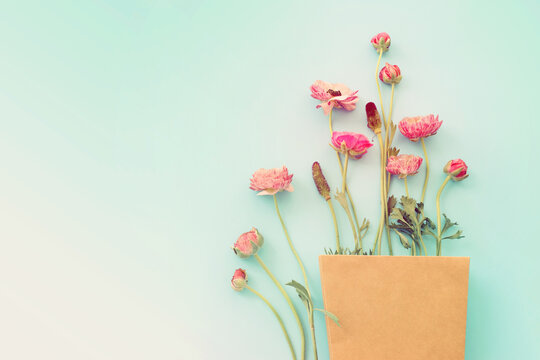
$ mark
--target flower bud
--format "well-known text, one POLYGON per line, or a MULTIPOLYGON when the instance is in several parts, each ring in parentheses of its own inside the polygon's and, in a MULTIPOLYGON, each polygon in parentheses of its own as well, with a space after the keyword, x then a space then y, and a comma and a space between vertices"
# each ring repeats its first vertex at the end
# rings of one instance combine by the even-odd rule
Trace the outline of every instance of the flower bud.
POLYGON ((376 134, 379 134, 381 131, 381 121, 379 113, 376 106, 373 102, 368 102, 365 107, 367 118, 368 123, 368 127, 376 134))
POLYGON ((451 176, 452 180, 456 181, 460 181, 463 180, 469 176, 467 173, 468 168, 464 161, 460 159, 454 159, 456 160, 451 160, 446 164, 444 168, 444 172, 451 176))
POLYGON ((258 250, 263 246, 264 240, 261 234, 253 227, 251 231, 244 233, 238 238, 233 247, 235 254, 242 258, 246 258, 256 254, 258 250))
POLYGON ((388 51, 391 41, 390 37, 387 33, 383 32, 376 35, 371 39, 371 43, 375 49, 379 52, 381 50, 384 52, 388 51))
POLYGON ((327 201, 331 199, 330 192, 330 188, 322 172, 322 170, 319 163, 318 162, 314 162, 312 166, 312 176, 318 191, 321 195, 327 201))
POLYGON ((392 65, 388 63, 386 63, 384 67, 381 70, 379 74, 379 79, 385 83, 388 84, 398 84, 401 80, 402 78, 400 68, 396 65, 392 65))
POLYGON ((247 275, 246 271, 240 268, 235 270, 234 274, 231 281, 231 287, 236 291, 241 291, 246 287, 247 283, 247 275))

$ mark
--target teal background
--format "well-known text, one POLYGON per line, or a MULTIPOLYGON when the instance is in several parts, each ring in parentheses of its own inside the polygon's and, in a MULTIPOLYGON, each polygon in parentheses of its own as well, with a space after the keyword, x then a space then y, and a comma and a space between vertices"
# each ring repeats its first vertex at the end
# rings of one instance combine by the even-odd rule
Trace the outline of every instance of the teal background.
MULTIPOLYGON (((442 198, 443 210, 460 223, 466 238, 445 243, 444 254, 471 257, 466 360, 532 359, 540 356, 539 280, 537 223, 538 125, 537 117, 538 73, 538 1, 456 1, 446 4, 430 1, 339 2, 293 1, 2 1, 0 4, 0 162, 0 358, 14 359, 288 359, 288 349, 271 312, 252 293, 231 291, 228 281, 237 267, 247 268, 251 285, 268 297, 282 314, 296 344, 300 341, 285 302, 255 261, 236 258, 230 248, 238 235, 256 225, 267 240, 260 254, 282 282, 301 277, 281 231, 270 197, 258 197, 247 187, 253 170, 287 165, 294 177, 295 192, 279 195, 282 213, 308 271, 316 304, 322 306, 317 258, 334 239, 327 207, 316 192, 311 177, 311 162, 320 161, 333 188, 338 186, 337 164, 329 143, 327 119, 309 96, 309 85, 316 79, 344 83, 359 91, 360 99, 356 112, 335 112, 335 130, 357 131, 372 136, 365 124, 364 103, 376 99, 374 72, 377 55, 368 40, 380 30, 390 33, 393 44, 383 60, 400 65, 404 79, 396 88, 394 118, 436 112, 444 122, 438 134, 426 141, 433 170, 426 203, 432 217, 436 190, 443 179, 442 166, 451 158, 462 157, 470 167, 470 179, 447 186, 442 198)), ((378 150, 376 146, 363 159, 350 164, 349 183, 360 214, 378 223, 378 150)), ((324 319, 319 316, 316 323, 320 359, 328 359, 324 319)), ((396 143, 404 153, 421 153, 420 147, 397 135, 396 143)), ((409 180, 411 192, 419 194, 424 172, 409 180)), ((350 236, 343 212, 337 209, 344 236, 350 236)), ((403 194, 402 182, 392 184, 394 194, 403 194)), ((390 88, 383 86, 383 95, 388 102, 390 88)))

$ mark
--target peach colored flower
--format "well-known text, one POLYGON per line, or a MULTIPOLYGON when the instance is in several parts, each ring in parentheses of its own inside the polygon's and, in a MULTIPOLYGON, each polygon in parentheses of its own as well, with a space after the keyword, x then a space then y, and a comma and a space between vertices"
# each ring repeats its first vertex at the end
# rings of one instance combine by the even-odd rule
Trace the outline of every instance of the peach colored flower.
POLYGON ((378 53, 382 48, 383 52, 387 52, 391 42, 390 36, 387 33, 383 32, 381 32, 373 37, 371 40, 371 43, 373 46, 377 51, 378 53))
POLYGON ((398 84, 401 80, 402 78, 400 68, 396 65, 392 65, 388 63, 386 63, 384 67, 381 70, 379 74, 379 79, 385 83, 388 84, 398 84))
POLYGON ((456 181, 460 181, 463 180, 469 176, 467 172, 468 168, 464 161, 460 159, 456 159, 454 160, 450 160, 445 166, 443 170, 447 174, 451 175, 452 180, 456 181))
POLYGON ((373 145, 366 136, 358 133, 348 132, 340 132, 334 131, 332 134, 332 142, 331 146, 336 150, 344 154, 348 154, 355 159, 360 159, 367 151, 367 149, 373 145))
POLYGON ((408 117, 403 118, 399 123, 399 129, 402 134, 413 142, 417 142, 421 138, 425 138, 436 134, 436 133, 442 124, 442 121, 439 121, 439 115, 435 116, 432 114, 424 116, 408 117))
POLYGON ((398 178, 404 178, 409 175, 413 175, 417 173, 421 164, 423 160, 420 156, 402 154, 397 156, 390 156, 388 159, 386 169, 391 174, 400 176, 398 178))
POLYGON ((262 246, 264 242, 264 239, 257 229, 253 227, 251 231, 241 234, 233 246, 233 250, 235 254, 242 258, 249 257, 257 253, 257 252, 262 246))
POLYGON ((257 195, 273 195, 281 191, 285 191, 292 192, 294 189, 291 184, 293 175, 288 173, 288 169, 284 166, 282 168, 266 169, 258 169, 252 176, 250 183, 250 189, 257 191, 261 191, 257 195))
POLYGON ((247 274, 245 270, 240 268, 236 269, 233 275, 231 282, 231 287, 236 291, 242 291, 245 287, 247 284, 247 274))
POLYGON ((317 105, 316 108, 323 108, 324 113, 328 115, 333 108, 341 108, 347 111, 353 111, 356 107, 356 103, 358 100, 357 91, 352 92, 348 87, 343 84, 337 83, 334 84, 325 82, 321 80, 317 80, 311 87, 312 97, 321 101, 321 104, 317 105))

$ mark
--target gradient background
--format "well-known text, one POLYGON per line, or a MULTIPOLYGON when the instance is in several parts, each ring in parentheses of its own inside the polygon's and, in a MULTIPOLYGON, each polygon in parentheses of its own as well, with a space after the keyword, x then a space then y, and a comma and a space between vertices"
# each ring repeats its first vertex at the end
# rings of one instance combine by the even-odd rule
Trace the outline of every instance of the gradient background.
MULTIPOLYGON (((426 141, 433 170, 426 205, 433 212, 435 192, 445 176, 440 170, 449 158, 463 157, 470 166, 470 179, 447 186, 442 198, 443 210, 460 223, 466 238, 446 243, 444 254, 471 257, 466 359, 531 359, 540 357, 538 237, 537 193, 538 153, 534 145, 539 127, 535 113, 540 77, 537 68, 540 6, 537 1, 457 1, 444 5, 431 1, 340 2, 290 1, 26 1, 4 1, 0 6, 0 164, 0 359, 287 359, 289 351, 271 312, 249 292, 235 293, 228 285, 235 267, 247 268, 251 285, 272 300, 286 321, 294 341, 298 343, 297 329, 283 299, 254 261, 237 259, 229 248, 239 234, 256 225, 267 239, 261 255, 282 282, 302 277, 283 237, 270 197, 258 197, 247 187, 253 170, 287 165, 294 176, 295 193, 279 194, 282 211, 294 241, 306 265, 317 305, 322 307, 317 256, 335 241, 328 211, 311 180, 311 162, 320 161, 334 189, 339 181, 335 157, 328 145, 328 121, 309 94, 309 85, 316 79, 345 83, 360 92, 359 110, 349 113, 335 112, 335 129, 370 133, 365 124, 364 103, 376 99, 374 72, 377 55, 368 40, 380 30, 392 35, 392 47, 383 60, 400 65, 404 77, 395 94, 394 118, 436 112, 444 122, 438 135, 426 141)), ((379 208, 378 147, 361 160, 350 164, 349 182, 360 214, 377 223, 379 208)), ((320 359, 328 358, 324 318, 316 318, 320 359)), ((421 153, 421 148, 398 135, 395 143, 406 153, 421 153)), ((411 193, 420 193, 423 175, 410 179, 411 193)), ((344 214, 338 210, 344 236, 350 236, 344 214)), ((403 194, 402 182, 393 182, 393 193, 403 194)), ((390 88, 383 85, 386 102, 390 88)))

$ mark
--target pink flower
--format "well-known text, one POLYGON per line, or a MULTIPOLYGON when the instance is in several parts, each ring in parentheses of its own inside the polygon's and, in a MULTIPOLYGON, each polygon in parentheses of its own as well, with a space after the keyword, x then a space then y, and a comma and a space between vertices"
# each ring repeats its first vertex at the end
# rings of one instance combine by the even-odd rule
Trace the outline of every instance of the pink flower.
POLYGON ((352 92, 347 86, 339 83, 334 84, 325 82, 321 80, 317 80, 311 87, 312 97, 321 101, 321 104, 317 105, 316 108, 323 108, 324 113, 328 115, 333 108, 341 108, 347 111, 353 111, 356 107, 356 103, 358 100, 357 91, 352 92))
POLYGON ((392 65, 388 63, 386 63, 384 67, 381 70, 379 74, 379 79, 385 83, 388 84, 398 84, 401 80, 402 78, 400 68, 396 65, 392 65))
POLYGON ((355 159, 360 159, 367 151, 367 149, 373 145, 366 136, 358 133, 348 132, 340 132, 334 131, 332 134, 332 142, 331 146, 336 150, 344 154, 348 154, 355 159))
POLYGON ((253 227, 251 231, 241 234, 233 246, 233 250, 235 254, 242 258, 246 258, 251 256, 257 253, 257 252, 262 246, 264 242, 264 239, 257 229, 253 227))
POLYGON ((401 133, 412 141, 417 142, 421 138, 425 138, 436 134, 436 133, 442 124, 442 121, 439 121, 439 115, 435 116, 432 114, 426 116, 406 117, 402 119, 399 123, 399 128, 401 133))
POLYGON ((463 180, 469 176, 467 173, 468 168, 464 161, 460 159, 454 159, 456 160, 451 160, 446 164, 444 168, 444 172, 451 176, 452 180, 456 181, 460 181, 463 180))
POLYGON ((371 39, 371 43, 377 51, 378 53, 381 49, 384 52, 388 51, 391 41, 390 37, 387 33, 383 32, 376 35, 371 39))
POLYGON ((407 155, 403 154, 396 156, 390 156, 387 163, 386 170, 390 173, 394 175, 398 175, 400 178, 404 178, 409 175, 413 175, 417 173, 420 166, 423 160, 421 157, 413 155, 407 155))
POLYGON ((247 275, 246 271, 240 268, 236 269, 232 278, 231 283, 232 288, 236 291, 242 291, 245 287, 247 284, 247 275))
POLYGON ((257 191, 261 191, 257 195, 273 195, 280 191, 284 191, 292 192, 294 189, 291 184, 293 175, 288 173, 288 169, 284 166, 282 168, 266 169, 258 169, 252 176, 250 183, 250 189, 257 191))

